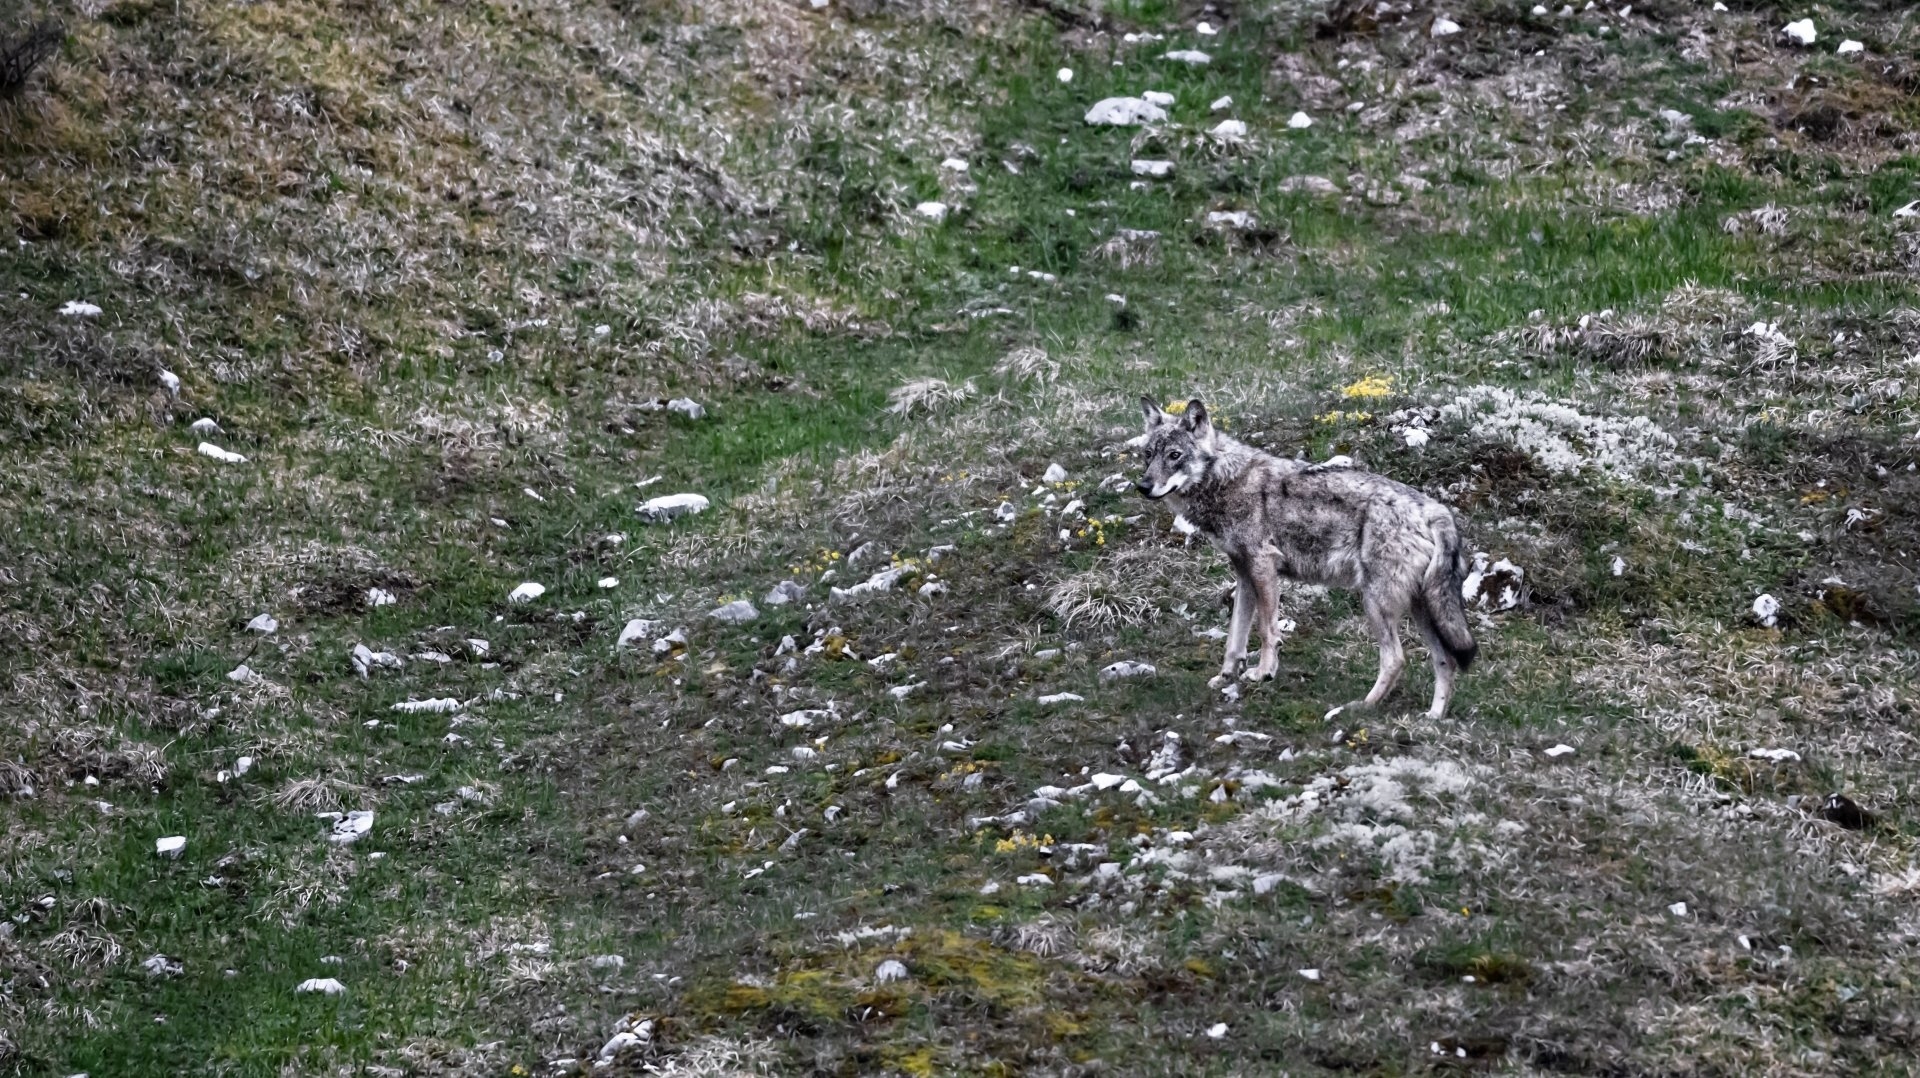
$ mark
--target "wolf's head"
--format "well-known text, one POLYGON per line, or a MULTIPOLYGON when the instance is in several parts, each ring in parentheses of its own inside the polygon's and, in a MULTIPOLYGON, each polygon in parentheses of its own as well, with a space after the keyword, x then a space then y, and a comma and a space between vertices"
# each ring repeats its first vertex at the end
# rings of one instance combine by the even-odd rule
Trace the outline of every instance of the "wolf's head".
POLYGON ((1142 396, 1141 403, 1146 422, 1143 450, 1147 465, 1144 477, 1136 483, 1142 494, 1155 500, 1186 489, 1202 478, 1213 456, 1215 438, 1205 405, 1197 398, 1189 401, 1180 415, 1166 413, 1151 397, 1142 396))

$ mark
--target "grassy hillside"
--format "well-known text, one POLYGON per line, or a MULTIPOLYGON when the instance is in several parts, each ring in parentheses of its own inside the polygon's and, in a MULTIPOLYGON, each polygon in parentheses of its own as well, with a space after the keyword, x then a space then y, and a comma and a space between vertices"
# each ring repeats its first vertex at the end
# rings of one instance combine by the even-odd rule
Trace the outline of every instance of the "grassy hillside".
POLYGON ((0 111, 0 829, 0 1074, 443 1074, 1907 1074, 1920 1047, 1919 773, 1920 370, 1920 18, 1905 4, 1663 0, 1579 11, 1510 0, 1221 3, 947 2, 0 2, 0 37, 46 16, 65 23, 64 46, 0 111), (1483 651, 1445 722, 1425 721, 1423 662, 1385 713, 1324 717, 1371 682, 1374 654, 1351 596, 1292 587, 1279 681, 1215 692, 1226 567, 1130 490, 1139 395, 1204 398, 1232 433, 1286 456, 1344 454, 1454 504, 1487 568, 1472 617, 1483 651), (1096 100, 1154 90, 1173 95, 1164 123, 1089 126, 1096 100), (650 524, 637 507, 677 492, 710 498, 706 513, 650 524), (1151 677, 1103 677, 1121 659, 1152 663, 1151 677))

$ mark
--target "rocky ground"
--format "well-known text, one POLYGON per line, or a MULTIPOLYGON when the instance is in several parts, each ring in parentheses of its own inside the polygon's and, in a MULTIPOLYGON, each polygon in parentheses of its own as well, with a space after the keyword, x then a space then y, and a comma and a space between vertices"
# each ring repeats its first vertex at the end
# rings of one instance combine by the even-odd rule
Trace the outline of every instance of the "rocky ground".
POLYGON ((28 1074, 1645 1074, 1903 1075, 1920 1049, 1915 630, 1920 629, 1919 22, 1902 3, 1142 2, 252 3, 117 1, 0 8, 0 38, 47 16, 66 30, 61 51, 0 104, 0 678, 0 1070, 28 1074), (1382 715, 1326 717, 1371 681, 1374 653, 1350 595, 1289 588, 1279 681, 1217 692, 1226 567, 1130 489, 1141 392, 1176 405, 1198 394, 1230 433, 1284 456, 1347 456, 1455 505, 1477 558, 1468 594, 1482 655, 1444 722, 1422 718, 1423 675, 1382 715))

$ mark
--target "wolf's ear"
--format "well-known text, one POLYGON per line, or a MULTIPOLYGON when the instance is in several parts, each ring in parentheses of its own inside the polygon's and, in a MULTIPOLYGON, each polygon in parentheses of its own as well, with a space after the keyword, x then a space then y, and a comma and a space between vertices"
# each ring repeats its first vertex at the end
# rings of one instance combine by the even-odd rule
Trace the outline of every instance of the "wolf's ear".
POLYGON ((1211 434, 1212 428, 1205 405, 1199 398, 1192 398, 1188 403, 1183 415, 1183 421, 1186 427, 1193 432, 1196 439, 1204 439, 1211 434))
POLYGON ((1149 429, 1159 426, 1165 420, 1166 416, 1159 403, 1153 398, 1146 395, 1139 397, 1146 424, 1149 429))

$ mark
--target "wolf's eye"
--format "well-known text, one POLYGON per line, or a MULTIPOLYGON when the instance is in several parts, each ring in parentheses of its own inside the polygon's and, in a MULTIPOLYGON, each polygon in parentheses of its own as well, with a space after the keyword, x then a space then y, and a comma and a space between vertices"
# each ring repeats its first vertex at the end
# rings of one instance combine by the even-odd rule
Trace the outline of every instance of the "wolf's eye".
POLYGON ((1175 450, 1168 453, 1168 459, 1170 463, 1177 463, 1182 459, 1183 455, 1180 451, 1175 450))

